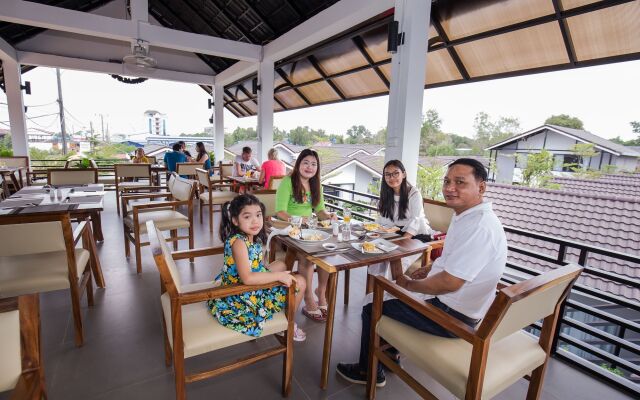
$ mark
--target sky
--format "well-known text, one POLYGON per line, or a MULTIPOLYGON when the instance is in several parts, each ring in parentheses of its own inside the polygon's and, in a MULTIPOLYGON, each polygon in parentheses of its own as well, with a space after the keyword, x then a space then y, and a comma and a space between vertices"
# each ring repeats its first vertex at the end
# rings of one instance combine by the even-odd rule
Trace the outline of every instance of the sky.
MULTIPOLYGON (((518 118, 523 132, 539 126, 552 114, 567 114, 582 119, 586 130, 606 138, 618 136, 624 139, 635 139, 629 121, 640 121, 640 60, 592 67, 429 89, 424 92, 423 111, 432 108, 437 110, 442 120, 442 131, 473 137, 473 120, 478 113, 484 111, 495 121, 501 116, 518 118)), ((91 121, 96 132, 101 133, 101 117, 110 133, 143 133, 147 126, 143 114, 147 110, 156 110, 167 115, 168 134, 172 135, 201 132, 208 126, 211 112, 207 107, 208 95, 197 85, 154 80, 135 85, 123 84, 104 74, 62 70, 62 90, 68 130, 88 129, 91 121)), ((274 116, 274 126, 286 130, 305 125, 315 129, 323 129, 328 133, 344 134, 351 125, 365 125, 372 133, 386 126, 388 95, 374 98, 277 113, 274 116)), ((31 81, 32 95, 25 95, 29 128, 59 131, 56 78, 55 69, 40 67, 23 74, 23 81, 31 81)), ((238 119, 225 110, 225 132, 231 132, 237 127, 256 127, 256 117, 238 119)), ((6 96, 0 91, 0 127, 6 128, 8 123, 6 96)))

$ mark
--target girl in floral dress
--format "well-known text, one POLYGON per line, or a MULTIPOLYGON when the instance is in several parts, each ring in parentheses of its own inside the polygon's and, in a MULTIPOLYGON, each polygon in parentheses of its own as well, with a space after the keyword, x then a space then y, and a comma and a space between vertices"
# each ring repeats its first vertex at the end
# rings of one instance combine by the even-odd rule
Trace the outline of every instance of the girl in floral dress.
MULTIPOLYGON (((243 194, 222 206, 221 239, 225 242, 224 253, 224 266, 221 273, 217 279, 221 279, 223 285, 241 283, 249 285, 258 285, 278 281, 288 287, 295 280, 296 290, 294 310, 299 307, 306 285, 305 279, 296 274, 288 272, 284 263, 280 261, 271 262, 268 269, 263 263, 262 244, 266 242, 266 234, 264 228, 264 205, 253 195, 243 194)), ((220 299, 210 300, 208 304, 212 314, 223 326, 253 337, 260 337, 265 323, 284 308, 286 301, 286 290, 282 285, 269 289, 262 289, 220 299)), ((304 341, 306 337, 305 332, 294 324, 294 341, 304 341)))

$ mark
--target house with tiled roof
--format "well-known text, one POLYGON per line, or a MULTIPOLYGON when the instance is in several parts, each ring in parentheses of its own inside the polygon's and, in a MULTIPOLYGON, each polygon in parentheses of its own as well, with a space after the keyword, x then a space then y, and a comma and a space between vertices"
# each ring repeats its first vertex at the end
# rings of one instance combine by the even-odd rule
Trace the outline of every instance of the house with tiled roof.
POLYGON ((568 164, 580 164, 584 169, 603 170, 614 168, 618 172, 628 171, 633 172, 639 167, 640 153, 628 147, 613 142, 587 131, 552 125, 544 125, 500 142, 485 149, 490 151, 490 158, 496 167, 491 171, 490 180, 501 183, 512 183, 520 174, 522 169, 526 167, 527 155, 537 153, 544 149, 553 154, 554 158, 553 171, 560 173, 564 172, 570 174, 571 170, 568 164), (573 150, 574 145, 583 143, 592 144, 596 154, 593 156, 580 158, 573 150))
POLYGON ((587 193, 604 196, 627 197, 633 199, 640 199, 640 176, 637 181, 629 179, 624 175, 606 175, 601 177, 593 178, 557 177, 553 178, 553 183, 560 185, 559 189, 565 191, 577 193, 587 193))

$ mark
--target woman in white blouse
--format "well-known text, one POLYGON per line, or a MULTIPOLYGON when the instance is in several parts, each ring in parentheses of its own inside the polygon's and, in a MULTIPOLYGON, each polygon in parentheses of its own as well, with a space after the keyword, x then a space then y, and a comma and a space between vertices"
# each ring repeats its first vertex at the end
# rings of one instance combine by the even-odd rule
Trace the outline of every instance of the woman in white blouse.
MULTIPOLYGON (((378 208, 379 215, 376 222, 387 228, 394 226, 399 227, 404 237, 409 238, 416 236, 421 239, 432 233, 424 212, 422 195, 418 189, 407 182, 405 168, 400 160, 390 160, 384 166, 378 208)), ((383 275, 391 280, 391 274, 388 262, 370 265, 368 274, 377 275, 383 275)), ((421 254, 402 258, 403 273, 407 270, 411 264, 419 258, 421 254)))

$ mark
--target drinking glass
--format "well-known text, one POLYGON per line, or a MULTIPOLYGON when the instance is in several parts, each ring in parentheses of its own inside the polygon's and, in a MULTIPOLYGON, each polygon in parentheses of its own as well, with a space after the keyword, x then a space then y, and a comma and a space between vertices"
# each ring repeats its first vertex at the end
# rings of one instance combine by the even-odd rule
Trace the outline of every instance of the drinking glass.
POLYGON ((317 228, 318 224, 318 218, 316 214, 312 214, 308 219, 307 222, 308 228, 314 230, 317 228))
POLYGON ((345 224, 350 224, 351 218, 351 209, 347 207, 345 207, 343 213, 343 219, 345 224))
POLYGON ((302 217, 298 216, 292 216, 289 219, 289 221, 293 227, 301 228, 302 222, 302 217))

